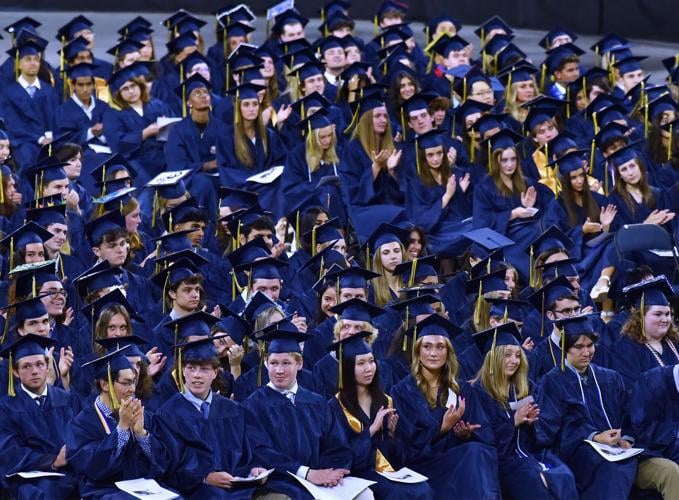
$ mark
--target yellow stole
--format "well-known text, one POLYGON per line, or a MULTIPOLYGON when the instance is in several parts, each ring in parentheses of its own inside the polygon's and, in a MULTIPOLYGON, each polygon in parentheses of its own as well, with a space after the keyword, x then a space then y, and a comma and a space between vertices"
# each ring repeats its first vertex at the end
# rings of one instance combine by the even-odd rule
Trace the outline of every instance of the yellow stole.
MULTIPOLYGON (((349 411, 343 404, 337 395, 335 395, 352 430, 357 433, 361 433, 363 430, 363 424, 359 419, 349 412, 349 411)), ((375 465, 375 470, 378 472, 394 472, 393 468, 386 458, 379 449, 376 450, 375 465)), ((389 409, 393 407, 393 403, 391 398, 387 396, 389 409)))
POLYGON ((561 187, 555 171, 551 168, 547 166, 548 160, 545 154, 539 150, 535 150, 532 157, 540 175, 539 183, 540 183, 548 187, 557 195, 560 191, 561 187))

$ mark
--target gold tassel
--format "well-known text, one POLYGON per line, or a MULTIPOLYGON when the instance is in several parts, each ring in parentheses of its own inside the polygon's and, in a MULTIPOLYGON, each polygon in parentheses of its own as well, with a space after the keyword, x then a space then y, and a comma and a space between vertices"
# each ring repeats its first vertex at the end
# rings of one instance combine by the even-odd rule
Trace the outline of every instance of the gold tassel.
POLYGON ((152 209, 152 227, 156 228, 155 227, 156 223, 156 219, 157 213, 159 209, 159 199, 158 190, 156 189, 155 188, 154 193, 152 209))
POLYGON ((177 364, 178 368, 177 373, 177 377, 179 385, 179 389, 182 394, 185 390, 185 383, 183 375, 183 363, 182 359, 183 355, 183 349, 179 348, 177 355, 177 364))
MULTIPOLYGON (((561 327, 560 331, 561 349, 561 371, 563 372, 565 368, 565 329, 561 327)), ((551 343, 551 340, 547 340, 550 341, 551 343)))
POLYGON ((259 388, 262 384, 262 370, 264 362, 264 360, 266 356, 266 341, 263 341, 262 346, 262 352, 260 353, 260 357, 258 367, 257 385, 259 388))
POLYGON ((401 108, 400 113, 402 132, 404 143, 407 139, 406 123, 405 114, 403 108, 401 108))
MULTIPOLYGON (((508 75, 508 81, 506 86, 505 95, 505 102, 509 99, 511 91, 512 78, 512 74, 511 71, 508 75)), ((513 66, 512 71, 515 69, 513 66)))
POLYGON ((338 350, 339 370, 339 375, 338 386, 339 390, 342 390, 343 388, 343 347, 341 343, 340 342, 338 350))
POLYGON ((166 275, 163 286, 162 293, 162 311, 164 315, 166 312, 166 298, 167 286, 169 282, 170 274, 170 272, 167 272, 166 275))
POLYGON ((533 245, 530 246, 529 257, 529 286, 534 287, 535 287, 535 283, 534 260, 534 249, 533 245))
POLYGON ((408 282, 408 288, 412 288, 414 284, 418 260, 418 258, 414 258, 411 264, 411 273, 408 282))
POLYGON ((471 128, 471 134, 472 134, 471 138, 470 149, 470 159, 473 164, 475 162, 476 150, 476 138, 475 133, 471 128))
POLYGON ((108 362, 107 367, 107 374, 109 389, 109 395, 110 397, 112 410, 116 410, 120 408, 120 404, 116 395, 113 381, 112 376, 110 362, 108 362))
POLYGON ((540 86, 540 92, 544 92, 546 76, 546 66, 544 63, 541 67, 540 86))
POLYGON ((16 393, 15 392, 14 384, 13 367, 13 354, 10 350, 9 356, 9 360, 8 366, 9 370, 8 385, 8 395, 11 397, 15 397, 16 393))
MULTIPOLYGON (((672 155, 672 142, 673 130, 673 126, 671 123, 669 126, 669 135, 667 151, 667 159, 668 163, 671 159, 672 155)), ((0 173, 0 183, 2 179, 0 173)))
POLYGON ((301 237, 300 233, 301 217, 300 210, 296 210, 295 223, 295 235, 296 245, 297 249, 301 248, 301 237))
POLYGON ((544 335, 544 329, 545 323, 544 319, 545 315, 545 296, 544 291, 541 295, 541 323, 540 336, 543 337, 544 335))
POLYGON ((493 339, 490 352, 489 351, 490 358, 489 362, 490 368, 489 373, 490 371, 490 375, 494 375, 495 353, 496 344, 497 336, 497 328, 495 328, 493 334, 493 339))
POLYGON ((312 257, 316 255, 316 229, 317 225, 312 228, 311 235, 311 251, 312 257))
POLYGON ((411 360, 414 359, 415 353, 415 348, 417 337, 417 324, 416 322, 413 328, 413 336, 411 346, 411 360))
POLYGON ((473 320, 476 325, 480 325, 481 315, 481 308, 483 304, 482 282, 480 279, 479 284, 478 293, 474 310, 474 316, 473 320))
POLYGON ((646 340, 647 338, 646 334, 645 321, 645 293, 642 293, 640 304, 641 327, 642 331, 642 338, 646 340))
POLYGON ((10 237, 10 259, 9 266, 10 272, 14 267, 14 237, 10 237))

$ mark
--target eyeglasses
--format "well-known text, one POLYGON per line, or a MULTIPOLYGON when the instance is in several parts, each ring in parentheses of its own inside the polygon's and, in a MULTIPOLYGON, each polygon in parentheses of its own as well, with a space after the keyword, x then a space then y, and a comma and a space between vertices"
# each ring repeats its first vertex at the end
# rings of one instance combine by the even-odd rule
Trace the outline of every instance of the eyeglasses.
POLYGON ((67 293, 65 289, 57 289, 51 288, 53 289, 47 289, 44 294, 52 295, 56 295, 67 296, 67 293))
POLYGON ((132 379, 134 380, 124 380, 126 381, 115 380, 115 383, 127 388, 136 386, 138 384, 138 380, 136 379, 132 379))

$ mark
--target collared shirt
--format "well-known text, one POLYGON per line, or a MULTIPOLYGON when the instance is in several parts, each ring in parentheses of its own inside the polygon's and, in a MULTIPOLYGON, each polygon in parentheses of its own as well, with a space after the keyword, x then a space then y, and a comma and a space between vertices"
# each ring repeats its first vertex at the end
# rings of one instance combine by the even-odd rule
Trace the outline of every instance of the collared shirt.
POLYGON ((22 384, 21 385, 21 389, 25 391, 31 398, 36 404, 40 405, 39 401, 42 396, 47 397, 47 393, 48 389, 46 384, 44 389, 41 394, 37 394, 29 390, 22 384))
MULTIPOLYGON (((116 454, 120 454, 122 450, 129 441, 131 437, 136 440, 146 455, 150 458, 152 458, 152 454, 150 442, 150 433, 143 437, 139 436, 133 436, 131 429, 124 430, 117 426, 116 430, 118 439, 117 442, 117 447, 116 454)), ((95 401, 95 405, 104 417, 116 420, 111 409, 104 403, 100 396, 98 396, 95 401)))
POLYGON ((90 99, 90 106, 86 105, 79 99, 74 92, 71 97, 72 99, 78 106, 88 117, 90 120, 92 117, 92 113, 96 105, 96 101, 93 95, 90 99))
POLYGON ((210 405, 212 404, 213 396, 213 392, 211 391, 209 392, 208 397, 204 400, 201 399, 192 394, 187 388, 182 394, 198 411, 202 413, 201 407, 202 403, 206 402, 210 405))
POLYGON ((28 81, 24 79, 23 75, 20 75, 17 81, 26 91, 29 86, 33 86, 38 90, 42 89, 41 88, 40 78, 36 78, 34 82, 32 84, 28 82, 28 81))
POLYGON ((333 85, 337 85, 338 81, 338 76, 336 76, 328 72, 326 72, 325 71, 324 76, 327 82, 333 85))

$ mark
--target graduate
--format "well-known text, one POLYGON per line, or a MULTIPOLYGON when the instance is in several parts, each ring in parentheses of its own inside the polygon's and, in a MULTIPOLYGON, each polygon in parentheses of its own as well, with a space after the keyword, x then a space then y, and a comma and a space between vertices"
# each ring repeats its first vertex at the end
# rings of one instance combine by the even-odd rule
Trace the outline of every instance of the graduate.
POLYGON ((491 426, 481 407, 479 398, 472 391, 469 385, 456 379, 458 364, 447 329, 447 322, 437 315, 432 315, 419 323, 409 334, 416 340, 412 343, 413 355, 413 372, 393 387, 392 394, 400 423, 397 427, 397 439, 405 444, 404 465, 426 475, 436 496, 460 496, 474 498, 500 498, 500 487, 498 475, 498 455, 493 443, 491 426))
MULTIPOLYGON (((87 42, 86 48, 90 53, 94 54, 94 48, 95 34, 92 28, 94 24, 89 19, 82 15, 78 15, 70 20, 57 30, 56 38, 62 43, 62 50, 65 43, 71 42, 81 37, 87 42)), ((113 68, 109 62, 96 58, 92 57, 91 63, 96 67, 96 76, 106 80, 109 77, 113 68)))
POLYGON ((215 214, 217 210, 217 198, 218 178, 213 175, 217 173, 216 151, 217 133, 217 122, 211 111, 212 105, 210 92, 211 86, 199 73, 188 78, 176 91, 182 98, 185 118, 171 128, 165 146, 165 159, 169 170, 181 170, 189 168, 192 172, 185 180, 189 192, 209 214, 215 214))
POLYGON ((336 124, 330 121, 327 111, 321 109, 298 124, 305 138, 303 142, 298 144, 288 153, 285 168, 281 181, 282 194, 291 201, 286 209, 291 211, 294 207, 292 200, 299 200, 313 195, 321 202, 331 217, 339 217, 343 224, 347 219, 346 209, 339 188, 341 184, 338 167, 341 154, 337 141, 336 124))
POLYGON ((175 394, 159 409, 154 418, 154 428, 158 433, 158 438, 168 445, 168 461, 165 474, 166 483, 188 497, 233 498, 252 498, 256 488, 250 487, 235 489, 231 483, 235 477, 257 476, 266 470, 253 465, 252 451, 246 427, 245 412, 240 405, 213 391, 211 386, 219 375, 217 353, 213 343, 214 337, 180 344, 174 347, 181 349, 181 360, 178 366, 181 390, 175 394))
POLYGON ((142 402, 134 397, 139 375, 124 354, 127 347, 108 354, 90 362, 93 366, 98 395, 94 401, 89 403, 71 422, 66 431, 66 460, 75 469, 80 485, 80 493, 83 497, 113 495, 119 492, 114 483, 118 481, 141 478, 160 480, 164 472, 160 465, 162 457, 166 456, 165 444, 147 429, 148 423, 142 402))
POLYGON ((617 372, 600 367, 592 363, 597 337, 589 316, 575 316, 557 321, 557 326, 561 331, 562 356, 557 366, 544 376, 538 388, 536 400, 540 410, 540 417, 535 424, 536 437, 538 445, 555 450, 558 455, 572 469, 580 498, 624 498, 629 495, 637 472, 637 458, 633 457, 622 461, 610 462, 601 457, 585 440, 629 449, 635 442, 626 426, 627 396, 622 378, 617 372))
POLYGON ((280 179, 276 178, 263 183, 248 181, 247 179, 255 174, 259 174, 272 167, 282 165, 285 160, 286 152, 281 143, 277 131, 265 126, 262 117, 262 105, 258 94, 265 88, 248 82, 232 89, 228 92, 235 96, 233 125, 224 123, 218 134, 217 149, 217 165, 221 184, 233 188, 258 192, 259 202, 262 207, 273 212, 277 216, 283 215, 284 210, 280 205, 279 193, 280 179))
POLYGON ((377 482, 370 487, 376 498, 434 498, 434 493, 426 482, 409 485, 392 482, 377 473, 395 471, 391 462, 398 464, 398 447, 404 444, 396 442, 396 430, 399 418, 393 406, 393 401, 380 387, 379 378, 380 372, 374 356, 366 340, 370 332, 361 332, 355 335, 340 340, 332 345, 341 363, 339 390, 329 403, 331 410, 335 413, 337 420, 343 427, 353 453, 352 475, 377 482))
POLYGON ((503 496, 513 498, 577 498, 577 493, 574 477, 569 468, 551 453, 536 446, 533 427, 540 414, 540 408, 529 398, 531 391, 528 375, 528 360, 521 346, 522 340, 518 329, 514 323, 506 322, 474 335, 475 344, 485 355, 482 367, 474 379, 473 386, 482 401, 484 409, 491 423, 499 458, 500 480, 503 496))
POLYGON ((71 142, 67 142, 57 146, 54 156, 60 162, 64 162, 63 168, 69 181, 68 190, 66 197, 78 197, 78 206, 81 214, 84 220, 88 220, 91 218, 94 208, 92 201, 93 197, 89 190, 91 186, 88 184, 89 180, 86 176, 81 177, 85 155, 83 148, 78 144, 71 142))
POLYGON ((623 289, 626 303, 629 305, 631 313, 621 329, 619 339, 613 344, 611 362, 612 368, 616 369, 623 378, 626 388, 630 393, 643 373, 655 367, 673 365, 679 363, 679 335, 671 319, 670 298, 674 296, 674 291, 666 277, 661 275, 650 280, 629 286, 623 289))
POLYGON ((70 66, 66 70, 73 93, 56 110, 55 122, 57 135, 69 134, 70 140, 82 146, 91 141, 98 144, 106 144, 106 138, 104 131, 103 118, 110 108, 107 103, 97 98, 95 91, 95 78, 94 74, 95 68, 92 64, 81 63, 70 66))
POLYGON ((3 276, 7 276, 19 265, 46 261, 45 257, 44 242, 52 238, 52 233, 51 233, 33 221, 29 221, 11 233, 7 235, 0 241, 0 245, 6 251, 3 262, 3 276))
POLYGON ((46 349, 56 344, 49 338, 28 334, 2 350, 1 357, 11 360, 9 379, 9 394, 0 400, 0 404, 4 417, 0 423, 0 442, 3 452, 0 462, 0 470, 10 495, 17 498, 36 497, 66 498, 77 494, 77 476, 66 458, 65 429, 80 409, 77 400, 64 390, 49 384, 47 380, 50 360, 46 354, 46 349), (46 477, 31 479, 23 479, 18 476, 5 479, 8 475, 27 471, 61 472, 64 477, 46 477))
POLYGON ((631 397, 635 404, 630 407, 630 418, 634 432, 638 439, 636 445, 645 448, 649 458, 640 462, 636 485, 643 489, 656 489, 665 498, 671 498, 676 492, 676 482, 679 477, 679 442, 675 431, 679 414, 679 402, 677 384, 679 373, 678 364, 654 368, 642 374, 633 391, 631 397), (664 477, 668 478, 663 484, 653 480, 664 477), (647 467, 654 472, 647 471, 647 467))
MULTIPOLYGON (((333 330, 333 341, 337 342, 363 331, 370 333, 369 344, 374 342, 380 333, 372 324, 373 319, 383 313, 383 309, 360 299, 352 299, 336 305, 332 310, 338 317, 333 330)), ((338 375, 340 371, 340 361, 334 352, 330 352, 320 359, 313 368, 315 392, 330 399, 337 392, 338 375)), ((387 391, 393 384, 389 366, 384 361, 377 361, 380 366, 382 388, 387 391)), ((389 335, 389 332, 384 332, 383 335, 389 335)))
POLYGON ((270 477, 265 488, 287 495, 292 498, 309 498, 308 494, 301 484, 288 476, 287 471, 320 486, 334 486, 350 473, 352 453, 335 415, 324 398, 300 386, 296 380, 303 363, 299 342, 306 340, 309 336, 288 328, 280 328, 267 333, 264 339, 267 343, 266 364, 270 382, 256 390, 243 404, 246 414, 246 431, 253 447, 254 461, 264 467, 277 469, 270 477))
POLYGON ((417 171, 415 175, 406 179, 405 206, 408 219, 425 230, 431 251, 437 253, 449 248, 455 241, 461 240, 461 234, 471 229, 472 200, 471 179, 470 173, 461 169, 454 169, 445 146, 444 133, 434 130, 416 137, 416 155, 417 171))
POLYGON ((371 266, 372 270, 381 275, 372 281, 375 304, 381 307, 398 298, 398 293, 403 287, 401 276, 394 271, 406 259, 405 252, 405 246, 409 240, 410 232, 392 224, 382 223, 370 236, 364 245, 366 254, 366 263, 371 266))
POLYGON ((17 40, 17 44, 9 53, 15 65, 14 81, 3 86, 2 96, 3 100, 3 115, 12 144, 13 154, 17 166, 21 172, 31 166, 36 159, 41 146, 49 144, 54 138, 55 130, 54 113, 58 106, 58 97, 53 87, 47 82, 38 77, 43 52, 48 42, 34 34, 17 40))
POLYGON ((112 110, 104 115, 104 128, 107 132, 107 142, 113 152, 118 152, 132 165, 137 174, 135 185, 139 187, 143 186, 165 168, 162 142, 157 139, 161 131, 157 123, 158 118, 173 116, 172 112, 167 104, 148 95, 143 75, 147 70, 139 65, 132 65, 118 71, 112 75, 109 84, 113 102, 119 110, 112 110))

